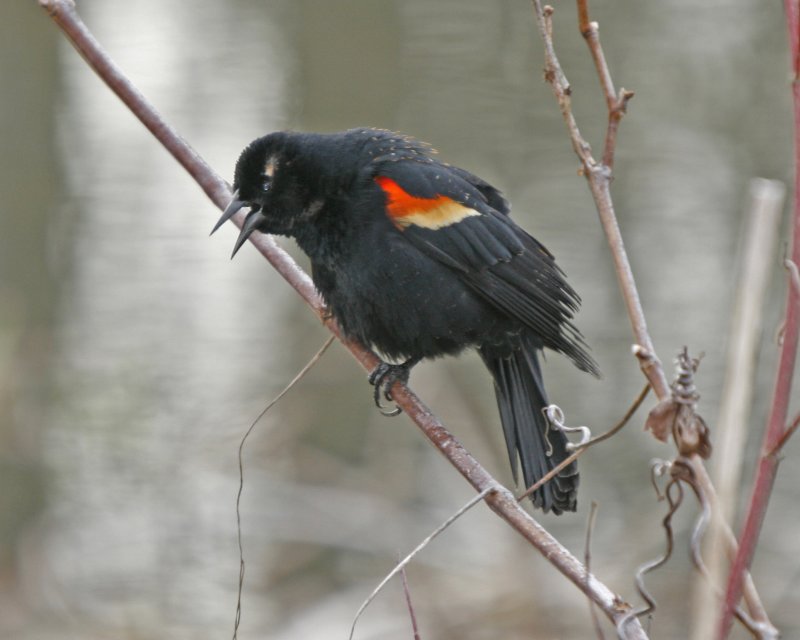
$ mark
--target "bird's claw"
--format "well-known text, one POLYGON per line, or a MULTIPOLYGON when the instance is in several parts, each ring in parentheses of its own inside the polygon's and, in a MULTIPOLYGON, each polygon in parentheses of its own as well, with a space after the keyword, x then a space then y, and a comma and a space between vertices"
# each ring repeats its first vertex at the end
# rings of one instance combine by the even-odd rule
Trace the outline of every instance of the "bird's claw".
POLYGON ((373 397, 375 405, 381 412, 385 416, 394 416, 398 415, 402 412, 401 408, 396 405, 394 409, 388 410, 381 402, 381 394, 386 401, 392 402, 391 388, 395 382, 407 383, 410 373, 411 366, 407 363, 397 364, 393 364, 382 362, 370 373, 368 380, 370 384, 374 386, 373 397))

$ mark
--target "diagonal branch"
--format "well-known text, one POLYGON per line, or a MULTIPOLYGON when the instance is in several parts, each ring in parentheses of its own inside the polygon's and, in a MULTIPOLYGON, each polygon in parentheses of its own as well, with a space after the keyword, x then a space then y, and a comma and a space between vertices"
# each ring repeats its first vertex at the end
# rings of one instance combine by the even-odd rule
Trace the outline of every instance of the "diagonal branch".
MULTIPOLYGON (((423 403, 403 384, 396 382, 391 391, 393 399, 415 423, 429 440, 478 492, 486 492, 485 500, 489 507, 529 542, 559 571, 593 601, 614 624, 631 608, 593 575, 587 573, 581 562, 566 549, 519 505, 511 492, 496 481, 448 431, 423 403)), ((86 61, 187 171, 219 208, 225 208, 231 197, 228 185, 160 116, 102 49, 79 17, 71 0, 38 0, 86 61)), ((359 343, 344 337, 335 321, 326 315, 324 306, 309 277, 275 242, 271 236, 254 234, 249 238, 259 251, 301 296, 330 331, 336 335, 365 369, 373 370, 379 361, 376 355, 359 343)), ((639 622, 626 626, 626 638, 642 640, 647 637, 639 622)), ((240 212, 231 219, 240 228, 243 222, 244 214, 240 212)))

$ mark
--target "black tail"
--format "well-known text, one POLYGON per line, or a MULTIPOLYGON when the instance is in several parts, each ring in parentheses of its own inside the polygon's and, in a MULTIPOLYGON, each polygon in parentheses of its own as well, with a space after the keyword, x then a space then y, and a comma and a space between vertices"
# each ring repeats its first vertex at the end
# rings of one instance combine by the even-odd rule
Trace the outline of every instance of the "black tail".
MULTIPOLYGON (((520 347, 510 353, 488 345, 481 346, 479 353, 494 379, 496 395, 513 475, 517 483, 517 458, 521 464, 525 486, 530 487, 569 455, 566 449, 567 439, 562 432, 549 427, 542 410, 548 403, 542 380, 538 356, 541 347, 536 339, 523 333, 520 347)), ((551 510, 556 514, 566 511, 575 511, 579 478, 577 465, 574 461, 550 481, 535 491, 531 497, 535 505, 546 512, 551 510)))

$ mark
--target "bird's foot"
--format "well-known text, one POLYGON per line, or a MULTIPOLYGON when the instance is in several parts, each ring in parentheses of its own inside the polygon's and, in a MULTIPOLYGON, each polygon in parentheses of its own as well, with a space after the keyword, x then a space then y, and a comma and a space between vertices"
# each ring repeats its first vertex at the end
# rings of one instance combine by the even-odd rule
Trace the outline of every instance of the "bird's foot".
POLYGON ((402 409, 396 406, 394 409, 388 410, 381 402, 381 395, 387 401, 392 402, 391 389, 395 382, 407 383, 411 369, 418 361, 417 359, 412 359, 400 364, 393 364, 382 362, 371 372, 368 379, 370 384, 374 386, 373 396, 375 404, 384 416, 395 416, 401 413, 402 409))

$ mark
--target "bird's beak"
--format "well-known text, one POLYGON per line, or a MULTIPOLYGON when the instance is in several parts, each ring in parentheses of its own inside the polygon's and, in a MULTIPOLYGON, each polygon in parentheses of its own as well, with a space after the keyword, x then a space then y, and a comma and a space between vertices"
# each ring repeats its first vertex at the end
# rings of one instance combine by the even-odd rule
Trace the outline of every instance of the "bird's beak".
POLYGON ((232 193, 232 198, 222 215, 215 225, 211 232, 211 235, 218 230, 222 224, 229 220, 229 219, 247 204, 247 203, 239 199, 239 191, 237 190, 232 193))
POLYGON ((253 232, 257 229, 260 224, 266 220, 266 216, 259 210, 254 210, 249 213, 242 227, 230 258, 233 258, 240 248, 253 232))

